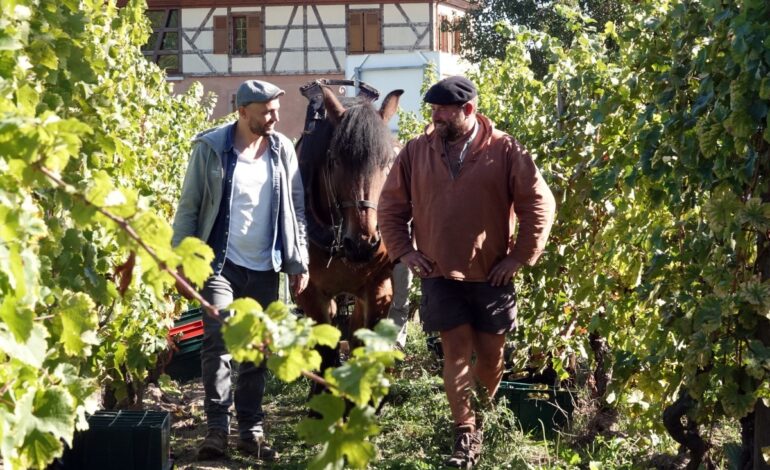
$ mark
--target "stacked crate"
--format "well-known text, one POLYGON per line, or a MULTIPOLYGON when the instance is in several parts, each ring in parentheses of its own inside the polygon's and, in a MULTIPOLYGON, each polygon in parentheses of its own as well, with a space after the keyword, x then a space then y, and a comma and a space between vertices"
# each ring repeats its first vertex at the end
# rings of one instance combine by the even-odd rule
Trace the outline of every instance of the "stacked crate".
POLYGON ((169 338, 174 345, 173 357, 165 370, 168 375, 177 381, 187 381, 201 376, 200 352, 203 340, 202 308, 196 308, 186 312, 175 322, 175 326, 169 330, 169 338))
POLYGON ((170 456, 170 417, 167 412, 151 411, 121 411, 98 411, 88 417, 89 430, 75 433, 72 448, 66 449, 61 461, 64 470, 169 470, 174 466, 170 456))

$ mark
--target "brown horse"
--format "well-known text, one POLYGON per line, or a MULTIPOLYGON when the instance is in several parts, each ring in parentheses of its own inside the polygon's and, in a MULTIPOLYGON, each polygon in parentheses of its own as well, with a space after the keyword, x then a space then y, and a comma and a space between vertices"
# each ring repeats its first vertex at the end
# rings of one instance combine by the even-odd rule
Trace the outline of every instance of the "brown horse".
MULTIPOLYGON (((379 111, 366 99, 337 98, 329 88, 321 87, 321 94, 311 97, 311 110, 313 100, 322 100, 325 117, 317 120, 303 136, 298 148, 299 162, 305 188, 310 260, 308 287, 296 300, 299 307, 317 322, 332 323, 337 312, 335 297, 344 293, 355 297, 355 305, 349 326, 351 332, 363 327, 370 328, 387 315, 392 296, 391 277, 392 265, 380 237, 377 222, 377 201, 395 155, 396 145, 386 123, 396 112, 402 89, 387 94, 379 111)), ((321 348, 324 369, 339 364, 339 352, 321 348)))

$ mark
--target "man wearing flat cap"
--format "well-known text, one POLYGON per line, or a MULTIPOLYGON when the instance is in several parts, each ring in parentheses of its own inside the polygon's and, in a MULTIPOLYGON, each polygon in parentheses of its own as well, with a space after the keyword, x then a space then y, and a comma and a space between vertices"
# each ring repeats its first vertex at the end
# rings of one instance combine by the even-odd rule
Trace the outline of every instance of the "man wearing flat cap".
MULTIPOLYGON (((293 292, 298 295, 307 285, 308 256, 305 237, 304 194, 294 147, 289 139, 275 130, 279 117, 279 97, 285 93, 272 83, 250 79, 238 87, 236 98, 238 121, 202 132, 195 139, 173 225, 172 245, 177 245, 186 237, 196 237, 207 242, 214 252, 213 273, 203 286, 202 296, 220 310, 223 319, 231 314, 224 310, 235 298, 252 297, 265 308, 278 298, 279 272, 288 273, 293 292)), ((238 449, 266 461, 275 459, 278 453, 265 441, 262 404, 265 387, 265 364, 243 363, 239 365, 235 394, 231 389, 231 357, 225 348, 218 321, 204 314, 204 335, 201 353, 202 377, 205 393, 204 409, 207 421, 207 435, 198 449, 199 461, 223 457, 227 452, 230 423, 229 407, 234 401, 238 425, 238 449)), ((182 286, 178 286, 182 295, 189 295, 182 286)))
POLYGON ((503 353, 506 334, 515 327, 516 299, 512 278, 521 267, 534 265, 543 250, 553 221, 555 206, 554 198, 530 155, 510 136, 496 129, 489 119, 477 113, 477 89, 471 81, 461 75, 440 80, 428 90, 423 100, 432 106, 432 122, 423 134, 407 143, 398 156, 379 199, 378 220, 384 242, 393 261, 399 260, 421 278, 422 299, 419 314, 427 332, 439 331, 444 355, 443 379, 454 424, 455 442, 447 466, 466 468, 475 465, 479 458, 483 440, 481 425, 471 403, 471 391, 479 389, 482 397, 493 397, 500 383, 504 367, 503 353), (517 235, 513 237, 516 219, 519 223, 517 235), (411 237, 408 225, 410 219, 412 223, 411 237))

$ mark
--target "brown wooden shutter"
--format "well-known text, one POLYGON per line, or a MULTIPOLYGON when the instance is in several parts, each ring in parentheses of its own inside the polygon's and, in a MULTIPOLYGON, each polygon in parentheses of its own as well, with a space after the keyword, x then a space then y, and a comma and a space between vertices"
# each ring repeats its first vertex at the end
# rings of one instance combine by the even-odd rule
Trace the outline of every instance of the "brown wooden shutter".
POLYGON ((364 36, 363 13, 351 11, 348 18, 348 52, 353 53, 359 53, 364 51, 364 36))
POLYGON ((263 54, 263 39, 261 15, 251 15, 247 17, 247 54, 252 55, 259 55, 263 54))
POLYGON ((227 28, 228 20, 227 16, 214 16, 214 41, 213 50, 214 54, 228 54, 229 45, 228 26, 227 28))
MULTIPOLYGON (((461 34, 459 29, 457 29, 457 30, 453 31, 453 45, 452 52, 455 54, 459 55, 461 52, 461 34)), ((457 22, 455 25, 456 28, 460 27, 458 23, 457 22)))
POLYGON ((378 52, 382 51, 381 36, 381 21, 379 11, 365 12, 364 41, 364 48, 365 52, 378 52))
POLYGON ((446 15, 439 15, 439 51, 445 52, 449 52, 449 33, 446 29, 448 20, 446 15))

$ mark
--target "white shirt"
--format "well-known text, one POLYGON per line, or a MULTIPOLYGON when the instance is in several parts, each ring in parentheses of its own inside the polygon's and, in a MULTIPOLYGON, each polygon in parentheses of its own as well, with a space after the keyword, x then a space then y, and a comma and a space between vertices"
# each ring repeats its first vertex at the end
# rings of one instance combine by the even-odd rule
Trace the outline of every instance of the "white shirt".
POLYGON ((244 157, 239 151, 234 150, 238 160, 234 170, 227 254, 227 258, 237 265, 259 271, 273 271, 272 252, 274 231, 271 225, 271 181, 272 173, 268 148, 264 153, 256 158, 244 157))

